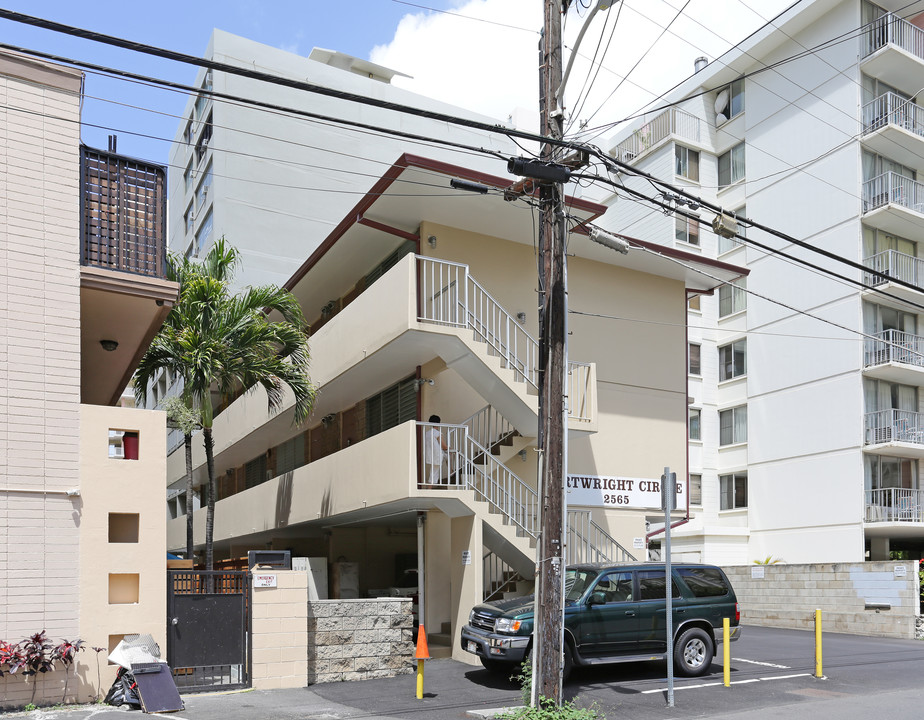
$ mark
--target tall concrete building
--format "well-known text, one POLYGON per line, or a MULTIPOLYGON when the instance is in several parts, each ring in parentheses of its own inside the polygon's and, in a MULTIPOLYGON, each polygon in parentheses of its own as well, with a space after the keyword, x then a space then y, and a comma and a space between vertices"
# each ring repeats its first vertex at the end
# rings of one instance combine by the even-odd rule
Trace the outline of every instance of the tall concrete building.
MULTIPOLYGON (((14 53, 0 54, 0 312, 0 640, 13 644, 44 630, 53 644, 81 638, 89 645, 112 649, 125 634, 149 633, 163 643, 165 607, 165 535, 162 502, 166 434, 163 413, 115 407, 139 359, 177 296, 176 284, 165 280, 165 168, 80 145, 81 72, 14 53)), ((63 668, 31 678, 7 673, 0 679, 0 709, 63 701, 88 700, 99 693, 95 653, 79 652, 67 686, 63 668)), ((115 675, 103 657, 100 662, 106 688, 115 675)))
MULTIPOLYGON (((748 267, 748 279, 720 287, 716 293, 691 296, 688 320, 690 520, 674 529, 674 553, 686 558, 732 565, 771 557, 791 563, 889 559, 890 551, 904 550, 919 558, 924 544, 924 497, 919 466, 924 456, 924 341, 919 319, 924 306, 924 189, 916 175, 924 169, 924 110, 914 100, 924 83, 924 18, 918 5, 894 0, 803 0, 731 51, 702 68, 666 99, 670 108, 653 111, 616 136, 608 146, 617 159, 704 198, 738 218, 739 232, 771 249, 715 235, 709 226, 716 213, 697 207, 700 223, 623 199, 613 203, 601 224, 664 245, 748 267), (861 266, 850 266, 748 225, 747 217, 861 266), (841 280, 774 253, 776 249, 842 275, 841 280)), ((623 182, 651 194, 651 185, 626 172, 623 182)))

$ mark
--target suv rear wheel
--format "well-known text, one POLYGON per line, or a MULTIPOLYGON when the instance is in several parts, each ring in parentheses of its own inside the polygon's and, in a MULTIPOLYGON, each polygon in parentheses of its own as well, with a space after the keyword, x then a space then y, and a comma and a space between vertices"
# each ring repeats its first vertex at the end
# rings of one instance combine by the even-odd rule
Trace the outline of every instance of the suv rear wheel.
POLYGON ((704 674, 712 663, 714 652, 712 641, 708 633, 699 628, 690 628, 682 633, 677 639, 674 650, 674 661, 676 669, 680 675, 692 677, 704 674))

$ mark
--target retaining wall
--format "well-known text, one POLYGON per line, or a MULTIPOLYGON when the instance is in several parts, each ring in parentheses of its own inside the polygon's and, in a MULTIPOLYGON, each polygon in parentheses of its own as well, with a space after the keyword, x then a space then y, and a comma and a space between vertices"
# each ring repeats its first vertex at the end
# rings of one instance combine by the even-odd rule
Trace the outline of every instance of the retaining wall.
POLYGON ((308 611, 308 683, 327 682, 388 677, 415 672, 416 663, 414 659, 412 601, 408 599, 350 599, 346 600, 318 600, 307 603, 308 611))
POLYGON ((724 568, 735 589, 741 609, 741 624, 802 629, 812 629, 814 609, 822 609, 823 631, 883 637, 911 639, 915 637, 916 618, 920 615, 919 582, 916 561, 892 561, 824 564, 790 564, 735 566, 724 568))

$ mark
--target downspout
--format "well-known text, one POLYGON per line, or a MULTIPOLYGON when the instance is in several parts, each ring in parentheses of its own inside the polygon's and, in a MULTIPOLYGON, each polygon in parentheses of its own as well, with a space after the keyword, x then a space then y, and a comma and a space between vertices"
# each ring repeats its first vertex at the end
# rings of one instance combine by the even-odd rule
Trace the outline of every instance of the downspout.
POLYGON ((426 513, 418 510, 417 517, 417 544, 418 584, 418 623, 421 628, 425 628, 425 592, 424 551, 424 529, 426 513))
MULTIPOLYGON (((690 465, 689 436, 689 411, 685 420, 686 434, 685 457, 686 463, 686 483, 687 487, 685 517, 670 524, 671 529, 687 524, 690 520, 690 477, 689 469, 690 465)), ((692 290, 686 289, 685 294, 684 318, 688 318, 688 303, 690 298, 696 295, 707 294, 712 294, 712 292, 707 293, 700 290, 692 290)), ((684 329, 684 344, 685 350, 684 355, 685 359, 689 350, 689 323, 685 320, 684 329)), ((685 396, 689 405, 689 367, 687 361, 684 368, 685 386, 685 396)), ((645 539, 646 553, 649 539, 664 532, 663 529, 647 533, 645 539)))

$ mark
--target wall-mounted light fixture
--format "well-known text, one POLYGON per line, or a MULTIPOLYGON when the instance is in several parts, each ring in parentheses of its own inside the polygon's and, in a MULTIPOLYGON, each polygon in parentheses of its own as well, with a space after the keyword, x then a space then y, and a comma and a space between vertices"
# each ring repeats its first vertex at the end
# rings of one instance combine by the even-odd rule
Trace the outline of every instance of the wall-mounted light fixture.
POLYGON ((435 248, 437 244, 437 237, 434 235, 430 235, 427 239, 428 244, 431 248, 435 248))
POLYGON ((517 311, 516 318, 517 320, 521 325, 526 323, 526 313, 522 311, 518 312, 517 311))
POLYGON ((433 379, 422 378, 418 378, 414 380, 415 386, 415 391, 419 391, 421 386, 425 384, 432 386, 435 384, 433 379))
POLYGON ((518 453, 519 458, 524 462, 528 461, 527 460, 528 452, 527 454, 527 449, 523 448, 525 449, 521 449, 518 453))
POLYGON ((321 312, 322 317, 328 318, 333 312, 337 302, 336 300, 332 300, 322 307, 321 312))
POLYGON ((336 416, 333 412, 324 416, 321 420, 322 425, 326 428, 328 428, 332 425, 336 418, 336 416))
POLYGON ((109 339, 100 340, 100 344, 103 349, 108 352, 112 352, 116 350, 119 344, 117 341, 109 339))

